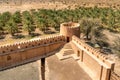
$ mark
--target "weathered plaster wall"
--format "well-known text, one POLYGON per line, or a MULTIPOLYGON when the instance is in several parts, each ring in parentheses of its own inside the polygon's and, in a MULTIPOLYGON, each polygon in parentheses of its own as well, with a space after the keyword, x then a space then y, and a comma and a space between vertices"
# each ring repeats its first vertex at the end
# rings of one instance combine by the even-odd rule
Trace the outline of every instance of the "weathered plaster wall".
POLYGON ((67 39, 68 37, 70 41, 71 40, 73 35, 78 36, 76 37, 80 37, 80 24, 71 22, 67 23, 62 23, 60 26, 60 34, 66 37, 67 39))
POLYGON ((75 36, 73 36, 72 39, 71 44, 74 51, 77 55, 79 54, 78 58, 79 57, 81 61, 89 70, 90 71, 85 70, 85 67, 84 69, 93 79, 94 80, 110 80, 111 70, 114 70, 114 62, 109 61, 106 56, 105 56, 97 50, 86 44, 86 43, 75 36))
POLYGON ((34 40, 30 40, 25 42, 22 42, 10 45, 5 45, 0 47, 0 69, 2 69, 13 65, 13 66, 18 64, 20 63, 24 63, 35 60, 35 58, 42 57, 44 56, 45 57, 51 53, 49 52, 52 52, 58 49, 64 45, 65 43, 65 37, 61 35, 55 35, 57 36, 52 36, 41 39, 34 40))

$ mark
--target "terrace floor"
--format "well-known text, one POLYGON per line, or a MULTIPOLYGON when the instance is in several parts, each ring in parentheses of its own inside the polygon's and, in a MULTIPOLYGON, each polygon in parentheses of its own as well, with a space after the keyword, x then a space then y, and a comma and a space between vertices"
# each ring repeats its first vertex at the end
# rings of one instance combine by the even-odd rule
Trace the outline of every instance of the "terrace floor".
POLYGON ((68 58, 63 60, 58 59, 56 55, 55 55, 48 57, 47 60, 49 71, 49 80, 92 80, 84 71, 79 65, 76 60, 72 58, 68 58))
POLYGON ((68 44, 65 44, 61 50, 54 55, 51 56, 46 58, 48 69, 49 67, 49 80, 92 80, 89 76, 80 66, 77 61, 80 59, 76 56, 78 55, 72 54, 74 53, 71 47, 70 43, 66 43, 68 44))

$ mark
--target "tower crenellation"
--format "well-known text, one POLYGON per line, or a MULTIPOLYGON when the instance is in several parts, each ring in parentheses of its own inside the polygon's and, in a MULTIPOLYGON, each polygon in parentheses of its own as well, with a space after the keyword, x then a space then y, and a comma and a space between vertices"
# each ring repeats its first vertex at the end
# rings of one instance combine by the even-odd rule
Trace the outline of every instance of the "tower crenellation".
POLYGON ((69 43, 70 40, 72 40, 72 36, 74 35, 78 37, 80 37, 80 27, 79 23, 69 22, 64 22, 66 23, 62 23, 60 26, 60 34, 64 35, 69 43))

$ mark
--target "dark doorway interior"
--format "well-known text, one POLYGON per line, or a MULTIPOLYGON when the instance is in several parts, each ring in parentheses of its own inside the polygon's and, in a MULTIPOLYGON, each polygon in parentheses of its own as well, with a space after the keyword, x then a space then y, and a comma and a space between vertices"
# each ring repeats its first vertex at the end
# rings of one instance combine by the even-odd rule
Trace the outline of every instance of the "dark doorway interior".
POLYGON ((77 55, 79 58, 80 54, 80 51, 77 51, 77 55))
POLYGON ((41 74, 42 80, 45 80, 45 58, 42 58, 41 61, 41 74))
POLYGON ((71 41, 70 40, 69 36, 68 38, 67 36, 67 42, 71 41))

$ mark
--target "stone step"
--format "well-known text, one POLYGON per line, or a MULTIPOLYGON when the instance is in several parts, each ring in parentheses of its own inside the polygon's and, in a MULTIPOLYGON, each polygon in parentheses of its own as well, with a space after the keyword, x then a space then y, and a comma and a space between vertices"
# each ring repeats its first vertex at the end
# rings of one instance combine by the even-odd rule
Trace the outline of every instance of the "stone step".
POLYGON ((56 53, 56 57, 57 56, 59 60, 64 60, 72 57, 70 56, 72 55, 62 56, 64 55, 60 53, 56 53))
POLYGON ((80 59, 77 55, 78 54, 73 54, 71 55, 76 61, 80 59))

